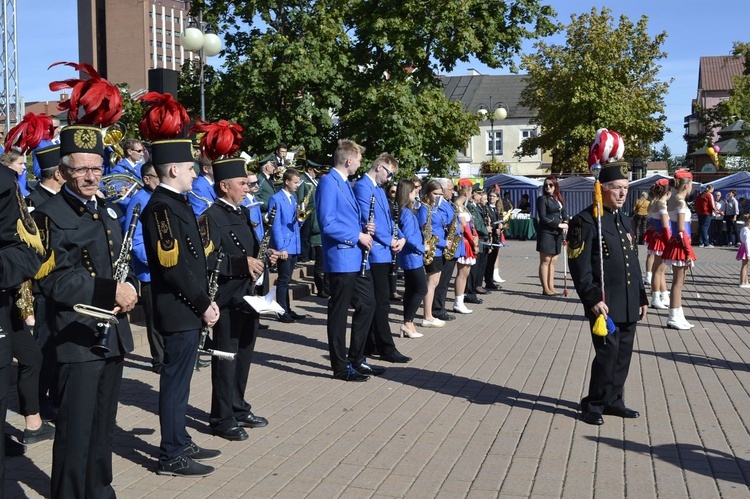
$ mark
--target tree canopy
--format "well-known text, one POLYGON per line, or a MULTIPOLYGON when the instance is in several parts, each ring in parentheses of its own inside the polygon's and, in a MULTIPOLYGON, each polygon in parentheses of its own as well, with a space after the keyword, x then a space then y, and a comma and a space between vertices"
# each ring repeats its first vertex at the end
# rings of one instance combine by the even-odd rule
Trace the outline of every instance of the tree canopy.
POLYGON ((667 37, 664 32, 651 37, 647 30, 648 18, 644 15, 635 24, 624 14, 616 24, 610 10, 593 8, 589 14, 572 15, 570 24, 566 26, 566 41, 564 45, 548 44, 543 41, 535 43, 535 53, 523 56, 521 68, 528 72, 528 84, 521 97, 521 105, 539 110, 534 122, 542 127, 541 134, 523 141, 519 155, 534 155, 539 148, 551 152, 553 158, 552 172, 586 170, 586 156, 597 129, 606 128, 619 132, 626 141, 626 157, 648 158, 652 142, 660 142, 667 130, 664 98, 670 83, 658 79, 659 61, 668 55, 660 49, 667 37))
MULTIPOLYGON (((433 173, 445 172, 456 163, 455 154, 478 129, 478 117, 446 99, 438 75, 473 57, 493 68, 511 64, 524 39, 548 35, 555 31, 552 8, 540 4, 540 0, 315 0, 248 0, 213 0, 192 3, 195 12, 202 8, 204 19, 215 22, 225 41, 225 65, 206 88, 207 119, 231 119, 244 127, 245 146, 262 157, 281 141, 291 145, 304 144, 310 159, 327 163, 338 138, 352 138, 367 147, 372 157, 385 150, 399 158, 404 175, 428 166, 433 173)), ((186 65, 182 73, 180 101, 196 109, 195 70, 186 65)))

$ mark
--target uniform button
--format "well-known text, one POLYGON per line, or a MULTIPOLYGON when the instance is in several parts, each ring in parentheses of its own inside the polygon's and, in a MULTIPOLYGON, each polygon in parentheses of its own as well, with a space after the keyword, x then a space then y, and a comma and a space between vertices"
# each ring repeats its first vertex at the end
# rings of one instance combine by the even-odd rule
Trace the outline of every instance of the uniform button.
POLYGON ((93 217, 94 220, 98 220, 99 219, 99 215, 98 214, 94 214, 93 217))
POLYGON ((94 277, 96 276, 96 273, 95 272, 91 272, 91 276, 94 277))
POLYGON ((108 236, 109 235, 113 232, 109 229, 107 231, 108 236))
POLYGON ((628 279, 627 284, 630 285, 630 281, 628 279))
POLYGON ((113 244, 113 241, 111 240, 108 241, 110 246, 114 245, 113 244))

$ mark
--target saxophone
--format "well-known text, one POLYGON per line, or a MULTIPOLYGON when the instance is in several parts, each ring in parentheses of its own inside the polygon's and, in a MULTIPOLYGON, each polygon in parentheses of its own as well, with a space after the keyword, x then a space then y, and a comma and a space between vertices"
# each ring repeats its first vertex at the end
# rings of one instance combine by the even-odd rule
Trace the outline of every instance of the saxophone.
POLYGON ((458 210, 454 203, 450 203, 454 210, 454 218, 446 230, 446 240, 451 243, 447 246, 443 253, 446 260, 452 260, 454 257, 459 245, 462 241, 462 235, 456 233, 458 222, 458 210))
POLYGON ((309 190, 301 202, 297 205, 297 213, 296 218, 299 223, 304 223, 307 218, 309 217, 313 210, 308 207, 310 199, 314 189, 315 188, 311 186, 309 190))
POLYGON ((432 233, 432 215, 434 208, 434 204, 432 204, 427 206, 427 219, 422 231, 423 241, 425 246, 429 245, 430 249, 425 251, 423 258, 424 265, 430 265, 433 261, 439 240, 438 236, 437 236, 432 233))
POLYGON ((23 282, 16 295, 16 300, 15 304, 18 310, 21 319, 25 321, 28 318, 34 315, 33 304, 32 282, 30 280, 23 282))

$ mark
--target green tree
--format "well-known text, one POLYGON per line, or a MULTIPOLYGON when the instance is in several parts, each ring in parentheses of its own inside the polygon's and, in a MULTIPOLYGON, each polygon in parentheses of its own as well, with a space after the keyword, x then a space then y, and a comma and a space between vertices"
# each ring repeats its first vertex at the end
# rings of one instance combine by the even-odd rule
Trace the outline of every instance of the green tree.
POLYGON ((478 118, 447 99, 435 74, 453 69, 458 62, 473 57, 493 67, 511 63, 524 38, 547 35, 555 31, 552 8, 540 5, 540 0, 418 0, 350 0, 290 0, 282 3, 272 0, 194 2, 194 11, 203 8, 204 19, 220 19, 219 31, 225 37, 225 66, 210 89, 207 119, 229 118, 243 125, 246 145, 261 156, 282 139, 290 145, 303 144, 312 160, 321 162, 331 154, 338 138, 349 137, 368 147, 368 157, 386 150, 400 159, 403 175, 427 166, 435 173, 444 172, 456 163, 455 154, 478 129, 478 118))
POLYGON ((587 166, 586 158, 597 129, 606 128, 619 132, 626 141, 626 157, 648 157, 650 144, 661 141, 666 131, 664 108, 664 97, 671 82, 660 81, 657 76, 659 68, 657 61, 666 57, 661 48, 667 34, 663 32, 652 37, 648 31, 648 18, 644 16, 635 24, 623 15, 616 25, 609 9, 604 8, 599 12, 595 7, 589 14, 573 15, 567 29, 565 46, 537 42, 533 54, 522 56, 522 68, 528 72, 528 85, 522 93, 522 105, 539 111, 534 122, 543 126, 540 134, 524 141, 520 150, 520 155, 534 155, 539 148, 551 152, 553 157, 552 172, 585 170, 587 166))

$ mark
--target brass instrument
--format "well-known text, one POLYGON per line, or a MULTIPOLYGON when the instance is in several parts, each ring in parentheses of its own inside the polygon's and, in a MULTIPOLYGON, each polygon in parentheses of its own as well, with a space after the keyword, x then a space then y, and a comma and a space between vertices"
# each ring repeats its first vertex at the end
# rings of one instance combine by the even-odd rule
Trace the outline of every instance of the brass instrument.
POLYGON ((125 156, 121 144, 124 139, 127 132, 127 128, 123 123, 118 121, 103 131, 103 146, 112 148, 112 152, 109 159, 110 165, 114 166, 125 156))
POLYGON ((458 222, 458 210, 454 203, 450 202, 454 209, 454 218, 446 230, 446 241, 450 243, 446 245, 446 248, 443 253, 446 260, 452 260, 455 256, 458 246, 462 241, 462 235, 456 233, 458 222))
MULTIPOLYGON (((282 314, 286 312, 275 300, 276 287, 274 285, 265 296, 257 296, 257 290, 258 282, 262 274, 253 279, 250 288, 250 294, 242 298, 260 315, 269 313, 278 314, 282 314)), ((277 206, 275 206, 268 215, 268 219, 265 232, 260 244, 257 256, 265 265, 270 254, 269 247, 271 235, 271 228, 274 222, 277 210, 277 206)))
POLYGON ((23 282, 17 293, 15 305, 18 309, 21 319, 25 321, 28 318, 34 316, 33 302, 34 300, 32 290, 32 284, 31 279, 27 281, 23 282))
MULTIPOLYGON (((359 276, 362 277, 366 277, 366 268, 369 256, 370 250, 365 248, 363 252, 363 259, 359 276)), ((368 219, 368 224, 374 223, 375 196, 372 194, 370 203, 368 219)))
MULTIPOLYGON (((287 168, 291 167, 296 169, 296 166, 299 161, 304 161, 306 164, 306 154, 304 146, 300 145, 298 148, 293 151, 293 155, 291 161, 286 164, 282 166, 277 167, 272 178, 273 184, 279 184, 283 183, 283 176, 287 168)), ((271 159, 275 160, 275 154, 271 159)), ((262 161, 262 164, 265 164, 265 161, 262 161)))
MULTIPOLYGON (((222 360, 234 360, 236 353, 226 352, 206 348, 205 344, 211 329, 208 325, 204 324, 201 329, 200 333, 200 337, 194 370, 199 371, 199 365, 200 354, 206 354, 217 357, 222 360)), ((217 260, 210 274, 208 284, 208 295, 212 304, 219 289, 219 279, 220 269, 223 258, 222 248, 220 246, 217 253, 217 260)))
POLYGON ((427 206, 427 219, 422 230, 423 241, 425 246, 429 245, 430 249, 426 250, 423 256, 423 261, 424 265, 429 265, 433 262, 439 239, 440 238, 432 233, 432 214, 435 207, 433 203, 427 206))
POLYGON ((309 207, 309 202, 315 187, 311 187, 301 202, 297 206, 297 213, 296 218, 299 223, 304 223, 307 218, 309 217, 313 210, 313 209, 309 207))
POLYGON ((142 180, 128 173, 115 173, 113 174, 103 175, 100 186, 105 198, 111 202, 119 203, 128 198, 133 196, 137 192, 146 185, 142 180))
MULTIPOLYGON (((79 313, 100 320, 97 324, 97 342, 89 348, 94 353, 105 354, 109 352, 109 337, 112 325, 119 322, 113 311, 103 309, 85 304, 78 304, 74 306, 74 310, 79 313)), ((134 207, 128 230, 122 242, 117 260, 115 261, 112 279, 119 283, 125 283, 129 272, 133 239, 140 214, 141 208, 140 202, 134 207)))

